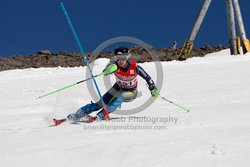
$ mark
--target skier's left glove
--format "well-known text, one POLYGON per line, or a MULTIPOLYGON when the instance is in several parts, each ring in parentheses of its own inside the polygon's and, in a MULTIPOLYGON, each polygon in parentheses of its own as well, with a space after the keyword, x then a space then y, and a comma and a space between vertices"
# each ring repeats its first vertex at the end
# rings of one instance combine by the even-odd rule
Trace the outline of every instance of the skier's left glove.
POLYGON ((149 85, 150 92, 151 90, 151 95, 156 98, 162 97, 160 95, 160 94, 159 90, 154 86, 156 85, 151 85, 150 87, 149 85))

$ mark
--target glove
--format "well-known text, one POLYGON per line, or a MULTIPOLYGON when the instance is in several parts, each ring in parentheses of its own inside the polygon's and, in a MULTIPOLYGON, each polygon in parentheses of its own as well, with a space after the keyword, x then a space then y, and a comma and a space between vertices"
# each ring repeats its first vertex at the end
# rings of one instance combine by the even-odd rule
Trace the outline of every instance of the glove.
POLYGON ((100 74, 106 76, 116 71, 117 69, 117 68, 116 64, 112 64, 110 65, 104 69, 102 73, 100 74))
POLYGON ((151 91, 151 95, 156 98, 160 97, 160 93, 158 89, 156 88, 151 91))
POLYGON ((160 93, 159 90, 154 86, 156 85, 151 85, 150 87, 149 85, 150 92, 151 90, 151 95, 156 98, 160 97, 160 93))

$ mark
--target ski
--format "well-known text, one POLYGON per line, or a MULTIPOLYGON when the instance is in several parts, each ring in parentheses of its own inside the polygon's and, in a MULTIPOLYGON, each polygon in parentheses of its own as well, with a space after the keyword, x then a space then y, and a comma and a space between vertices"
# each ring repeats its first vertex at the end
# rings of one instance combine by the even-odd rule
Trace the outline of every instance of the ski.
POLYGON ((88 121, 86 121, 86 124, 87 122, 90 123, 94 122, 96 119, 96 118, 89 115, 85 116, 87 118, 88 121), (88 122, 89 121, 89 122, 88 122))
MULTIPOLYGON (((53 124, 49 126, 51 127, 58 126, 65 122, 66 122, 67 119, 65 118, 61 119, 57 119, 53 118, 53 124)), ((87 115, 85 116, 86 120, 82 121, 79 121, 73 124, 78 124, 80 122, 87 123, 91 123, 95 121, 96 119, 96 118, 89 115, 87 115)))
POLYGON ((57 126, 61 124, 67 120, 65 119, 56 119, 54 118, 53 120, 54 126, 57 126))

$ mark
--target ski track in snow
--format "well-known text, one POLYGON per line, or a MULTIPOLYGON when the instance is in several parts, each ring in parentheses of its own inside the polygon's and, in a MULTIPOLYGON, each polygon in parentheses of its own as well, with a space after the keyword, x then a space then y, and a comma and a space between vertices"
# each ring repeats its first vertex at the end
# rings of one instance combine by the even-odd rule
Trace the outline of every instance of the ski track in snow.
MULTIPOLYGON (((110 122, 103 121, 89 124, 83 123, 72 125, 65 123, 57 127, 49 127, 52 123, 52 118, 62 118, 75 111, 80 107, 93 100, 85 83, 76 86, 42 99, 36 100, 38 96, 87 78, 86 67, 64 68, 48 68, 13 70, 0 72, 0 166, 17 167, 38 167, 51 166, 55 167, 68 166, 74 167, 83 166, 107 166, 112 167, 143 166, 163 167, 167 166, 176 167, 219 167, 223 166, 232 167, 238 166, 243 167, 249 167, 250 143, 250 116, 249 112, 250 104, 250 54, 235 56, 230 56, 228 49, 215 53, 209 54, 204 58, 191 58, 184 62, 173 61, 161 63, 163 67, 163 83, 161 95, 192 110, 189 114, 162 100, 156 100, 152 105, 142 112, 132 115, 122 115, 110 114, 114 119, 110 122), (144 118, 169 118, 168 122, 164 122, 140 121, 144 118), (149 130, 137 129, 113 129, 120 127, 153 127, 149 130), (178 120, 174 123, 173 118, 178 120)), ((140 106, 151 96, 143 80, 139 76, 139 90, 143 95, 131 103, 124 103, 121 109, 130 109, 140 106)), ((154 62, 140 64, 151 76, 155 80, 157 75, 154 62)), ((109 61, 106 59, 98 59, 95 63, 93 71, 95 75, 100 72, 109 61)), ((102 78, 96 78, 102 93, 106 91, 102 78)), ((110 80, 115 81, 113 75, 110 80)))

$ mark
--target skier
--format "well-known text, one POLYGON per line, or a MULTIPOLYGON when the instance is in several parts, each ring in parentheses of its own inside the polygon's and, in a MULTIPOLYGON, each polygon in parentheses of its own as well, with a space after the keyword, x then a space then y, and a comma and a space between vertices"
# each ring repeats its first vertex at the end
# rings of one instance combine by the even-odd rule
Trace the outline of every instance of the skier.
MULTIPOLYGON (((123 102, 129 102, 133 101, 136 97, 138 92, 137 89, 137 75, 141 76, 147 83, 152 96, 156 97, 160 96, 158 89, 156 87, 154 82, 148 74, 144 70, 141 66, 137 65, 137 63, 133 61, 129 61, 128 59, 130 56, 129 49, 125 47, 120 47, 115 49, 114 53, 115 55, 114 60, 116 61, 110 63, 103 71, 104 75, 110 75, 109 69, 110 65, 116 65, 117 69, 114 73, 116 79, 116 83, 112 87, 111 89, 106 92, 103 96, 103 102, 105 103, 108 113, 111 113, 121 106, 123 102)), ((70 114, 66 117, 70 123, 74 123, 87 116, 91 113, 95 111, 102 110, 97 113, 94 119, 103 120, 105 119, 104 111, 103 106, 101 99, 95 103, 91 103, 84 106, 77 110, 76 114, 70 114)))

